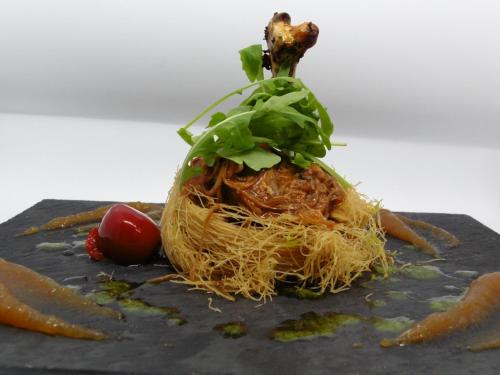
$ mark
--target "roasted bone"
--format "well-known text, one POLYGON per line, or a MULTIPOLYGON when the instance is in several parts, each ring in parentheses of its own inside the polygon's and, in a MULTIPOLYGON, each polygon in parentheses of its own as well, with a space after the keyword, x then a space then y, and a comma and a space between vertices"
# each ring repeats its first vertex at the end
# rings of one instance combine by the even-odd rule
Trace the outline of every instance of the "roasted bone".
POLYGON ((265 39, 267 43, 271 65, 271 69, 273 77, 277 76, 282 66, 289 67, 289 76, 295 76, 296 66, 305 53, 305 51, 315 45, 319 32, 319 28, 311 22, 307 22, 294 26, 291 25, 291 19, 289 13, 275 13, 265 30, 265 39))

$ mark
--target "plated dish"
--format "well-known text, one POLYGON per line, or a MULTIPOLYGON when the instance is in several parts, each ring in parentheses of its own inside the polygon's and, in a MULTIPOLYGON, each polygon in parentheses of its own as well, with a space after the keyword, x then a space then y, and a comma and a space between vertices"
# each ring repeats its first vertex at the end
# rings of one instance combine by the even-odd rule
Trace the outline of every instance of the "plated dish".
MULTIPOLYGON (((109 206, 54 219, 38 227, 28 228, 22 235, 36 235, 40 232, 75 227, 90 229, 85 246, 92 261, 98 262, 104 259, 127 265, 145 263, 160 249, 160 240, 165 257, 162 261, 172 266, 175 271, 149 281, 150 283, 175 282, 234 301, 239 297, 262 303, 273 303, 272 299, 285 289, 311 296, 347 292, 361 278, 376 274, 386 279, 397 265, 397 256, 386 247, 386 234, 402 239, 427 254, 429 261, 440 259, 440 248, 455 247, 460 243, 454 235, 434 225, 393 213, 363 195, 337 171, 322 160, 330 148, 344 146, 331 140, 334 128, 329 113, 310 88, 296 76, 298 62, 317 41, 320 29, 309 21, 293 27, 288 13, 276 13, 265 30, 266 51, 259 44, 240 50, 241 65, 251 83, 220 98, 178 131, 180 135, 191 147, 180 169, 164 206, 139 203, 109 206), (220 103, 236 95, 247 95, 239 105, 225 112, 218 111, 220 103), (202 134, 191 134, 191 126, 210 114, 211 118, 202 134), (271 77, 265 79, 265 68, 270 69, 271 77)), ((1 308, 0 322, 17 327, 67 337, 103 340, 108 337, 105 333, 69 323, 54 315, 47 315, 30 304, 30 298, 36 299, 43 295, 64 306, 120 319, 120 313, 83 297, 24 267, 2 260, 0 264, 0 294, 5 302, 1 308)), ((384 347, 427 341, 475 325, 494 314, 498 307, 500 292, 500 273, 496 272, 478 277, 452 308, 432 315, 397 336, 381 341, 384 347)), ((470 348, 474 350, 498 347, 498 337, 492 337, 470 348)), ((219 329, 232 335, 245 328, 239 321, 219 329)))

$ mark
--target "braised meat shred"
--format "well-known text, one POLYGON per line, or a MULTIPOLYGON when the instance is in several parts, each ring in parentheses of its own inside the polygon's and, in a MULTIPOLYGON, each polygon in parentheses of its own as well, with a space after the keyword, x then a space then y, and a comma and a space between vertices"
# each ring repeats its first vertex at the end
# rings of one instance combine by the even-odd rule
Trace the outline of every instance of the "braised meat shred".
POLYGON ((201 158, 193 159, 192 164, 201 167, 203 172, 187 182, 186 186, 189 192, 195 190, 207 196, 214 198, 219 202, 244 206, 258 216, 276 215, 287 213, 297 215, 305 224, 320 224, 332 227, 334 223, 329 217, 334 208, 341 204, 345 195, 344 191, 334 178, 317 165, 313 164, 308 169, 303 169, 285 161, 271 168, 257 172, 228 160, 220 160, 212 167, 208 167, 201 158))

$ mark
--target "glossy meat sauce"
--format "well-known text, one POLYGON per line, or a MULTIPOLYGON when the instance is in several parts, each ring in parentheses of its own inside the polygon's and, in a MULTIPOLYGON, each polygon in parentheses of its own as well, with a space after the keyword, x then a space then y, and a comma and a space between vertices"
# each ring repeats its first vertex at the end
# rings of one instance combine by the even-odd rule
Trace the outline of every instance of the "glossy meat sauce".
POLYGON ((274 215, 285 213, 297 215, 307 224, 325 224, 330 225, 334 222, 328 219, 334 208, 342 202, 345 194, 343 190, 334 178, 314 164, 305 170, 285 162, 274 167, 256 172, 245 169, 230 161, 223 161, 211 168, 204 167, 204 173, 190 181, 188 185, 209 196, 215 197, 226 203, 244 206, 259 216, 274 215))

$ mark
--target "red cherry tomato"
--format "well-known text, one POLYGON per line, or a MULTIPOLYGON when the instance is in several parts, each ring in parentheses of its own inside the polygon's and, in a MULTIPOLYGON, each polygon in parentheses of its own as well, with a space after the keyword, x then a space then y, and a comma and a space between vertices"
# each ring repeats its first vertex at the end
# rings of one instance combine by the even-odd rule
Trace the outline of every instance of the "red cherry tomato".
POLYGON ((160 232, 155 222, 149 217, 137 210, 124 204, 116 204, 108 210, 104 216, 98 229, 97 237, 95 243, 97 250, 101 252, 106 257, 120 264, 136 264, 144 262, 157 252, 161 244, 161 239, 160 232))

